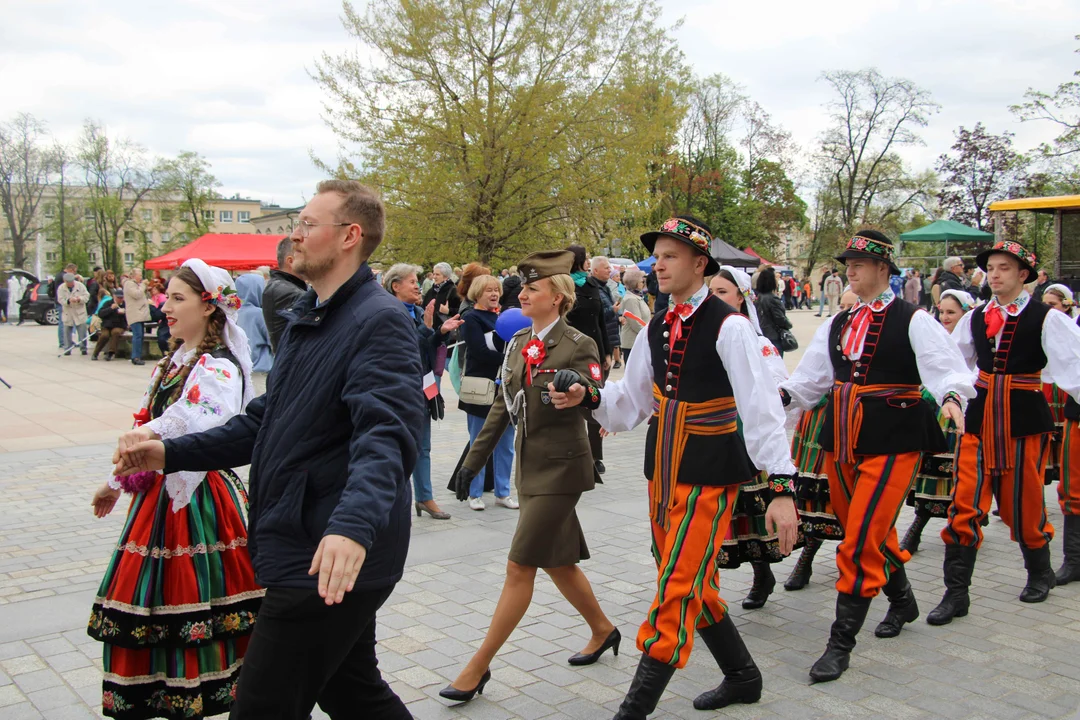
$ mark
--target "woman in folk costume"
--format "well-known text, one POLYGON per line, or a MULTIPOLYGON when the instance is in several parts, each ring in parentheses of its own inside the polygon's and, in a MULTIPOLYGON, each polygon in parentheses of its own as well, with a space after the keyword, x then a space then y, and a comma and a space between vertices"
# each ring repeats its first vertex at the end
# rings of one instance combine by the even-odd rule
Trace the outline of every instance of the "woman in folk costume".
MULTIPOLYGON (((1049 404, 1055 428, 1051 436, 1050 451, 1044 481, 1047 486, 1061 479, 1060 465, 1065 421, 1065 411, 1068 395, 1052 382, 1043 382, 1043 391, 1049 404)), ((1042 302, 1072 318, 1074 301, 1071 289, 1059 282, 1047 287, 1043 293, 1042 302)))
MULTIPOLYGON (((804 548, 784 585, 786 591, 796 591, 806 587, 812 574, 812 564, 817 552, 825 540, 840 542, 843 538, 843 529, 832 508, 829 493, 828 477, 824 467, 825 452, 817 441, 824 424, 828 398, 824 397, 813 409, 801 413, 792 437, 791 454, 798 471, 796 478, 796 505, 800 520, 800 532, 804 539, 804 548)), ((840 300, 840 312, 848 312, 859 298, 846 286, 840 300)))
MULTIPOLYGON (((945 452, 925 454, 914 484, 906 502, 915 509, 915 519, 900 542, 900 548, 913 554, 918 551, 923 530, 931 518, 947 519, 952 493, 957 436, 955 426, 943 417, 939 408, 938 421, 946 438, 948 448, 945 452)), ((941 294, 938 306, 940 323, 951 334, 962 316, 978 305, 969 293, 961 290, 948 289, 941 294)), ((923 397, 929 402, 934 403, 932 396, 924 388, 923 397)))
MULTIPOLYGON (((239 480, 230 469, 207 472, 145 473, 109 479, 93 496, 94 515, 102 518, 112 510, 122 490, 133 495, 127 520, 93 606, 88 633, 105 644, 102 706, 106 716, 121 718, 199 718, 227 712, 235 696, 237 679, 264 590, 257 587, 247 545, 247 530, 240 505, 247 500, 239 480)), ((164 311, 172 332, 173 352, 156 366, 133 429, 119 438, 120 449, 145 440, 173 438, 219 426, 243 411, 253 394, 250 352, 245 335, 235 322, 240 302, 228 272, 195 259, 186 261, 170 281, 164 311)))
MULTIPOLYGON (((772 497, 767 474, 763 472, 754 480, 740 487, 729 530, 718 555, 717 564, 720 569, 733 569, 749 561, 755 574, 749 595, 742 602, 743 609, 757 609, 764 606, 776 583, 770 565, 782 561, 785 556, 781 551, 776 532, 767 530, 765 514, 772 497)), ((762 335, 751 291, 751 278, 745 272, 732 266, 725 265, 710 279, 709 286, 711 292, 739 312, 749 318, 757 333, 762 355, 771 378, 777 383, 789 377, 783 359, 770 340, 762 335)), ((802 546, 801 537, 794 547, 802 546)))

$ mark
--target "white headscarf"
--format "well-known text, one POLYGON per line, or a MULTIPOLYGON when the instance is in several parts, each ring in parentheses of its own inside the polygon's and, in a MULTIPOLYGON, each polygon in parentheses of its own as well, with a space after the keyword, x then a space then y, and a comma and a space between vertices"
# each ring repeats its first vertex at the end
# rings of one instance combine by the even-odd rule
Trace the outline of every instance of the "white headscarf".
POLYGON ((243 409, 254 397, 254 384, 252 378, 252 364, 250 347, 245 333, 239 326, 236 321, 241 302, 236 290, 233 280, 227 271, 218 267, 210 266, 201 259, 193 258, 184 262, 181 267, 188 267, 196 274, 213 304, 222 309, 226 317, 226 321, 223 333, 225 344, 240 365, 244 381, 243 398, 243 409))
POLYGON ((961 305, 962 309, 966 312, 974 307, 976 302, 971 294, 962 290, 950 289, 941 293, 940 299, 951 296, 961 305))
POLYGON ((1063 304, 1067 311, 1071 311, 1075 302, 1073 291, 1065 285, 1060 283, 1055 283, 1048 286, 1044 291, 1044 297, 1046 292, 1055 291, 1063 296, 1063 304))
POLYGON ((754 301, 754 295, 751 289, 751 278, 744 270, 728 265, 722 265, 719 269, 728 271, 734 279, 739 290, 743 296, 747 314, 757 334, 762 336, 762 331, 758 317, 754 301))

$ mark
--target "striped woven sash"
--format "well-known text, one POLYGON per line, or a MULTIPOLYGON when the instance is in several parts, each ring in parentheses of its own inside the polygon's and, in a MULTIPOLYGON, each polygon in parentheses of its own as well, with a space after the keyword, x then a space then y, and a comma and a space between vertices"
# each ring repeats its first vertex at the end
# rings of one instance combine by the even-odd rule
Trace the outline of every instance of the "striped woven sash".
POLYGON ((650 511, 651 518, 665 529, 669 529, 668 513, 675 503, 674 485, 677 481, 683 453, 690 435, 715 436, 733 433, 737 431, 737 412, 735 400, 731 396, 698 403, 682 401, 664 396, 658 386, 653 384, 653 417, 657 419, 657 439, 650 511))
POLYGON ((1041 373, 1016 374, 990 373, 980 370, 974 387, 986 389, 986 400, 984 405, 980 440, 983 447, 983 455, 991 472, 1012 469, 1015 464, 1015 445, 1012 434, 1012 418, 1011 395, 1013 390, 1042 392, 1041 373))
POLYGON ((836 382, 833 391, 833 408, 834 440, 836 453, 843 463, 855 464, 854 450, 862 427, 863 417, 862 400, 867 397, 895 399, 916 403, 921 401, 921 386, 897 384, 858 385, 850 382, 836 382))

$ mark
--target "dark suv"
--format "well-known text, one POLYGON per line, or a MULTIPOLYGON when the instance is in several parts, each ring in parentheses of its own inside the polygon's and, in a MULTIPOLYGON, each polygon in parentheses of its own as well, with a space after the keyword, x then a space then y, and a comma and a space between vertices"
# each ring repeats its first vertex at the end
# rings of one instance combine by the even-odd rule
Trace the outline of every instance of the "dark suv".
MULTIPOLYGON (((50 281, 33 278, 30 285, 28 285, 23 297, 19 302, 21 320, 33 320, 43 325, 58 325, 60 321, 60 307, 52 298, 49 291, 50 281)), ((27 274, 28 279, 34 277, 27 274)))

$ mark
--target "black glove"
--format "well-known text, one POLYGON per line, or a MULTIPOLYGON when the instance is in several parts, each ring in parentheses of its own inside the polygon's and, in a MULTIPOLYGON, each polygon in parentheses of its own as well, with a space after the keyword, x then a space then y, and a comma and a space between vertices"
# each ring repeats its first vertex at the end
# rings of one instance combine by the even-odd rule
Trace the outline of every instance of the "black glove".
POLYGON ((444 417, 444 412, 445 402, 440 393, 428 400, 428 407, 431 420, 434 421, 442 420, 444 417))
POLYGON ((469 499, 470 486, 472 481, 477 474, 477 472, 466 467, 462 467, 458 472, 456 486, 456 497, 458 501, 464 501, 469 499))
POLYGON ((555 391, 566 394, 574 383, 580 384, 584 387, 586 384, 582 376, 576 371, 572 369, 562 369, 557 371, 552 381, 555 391))

